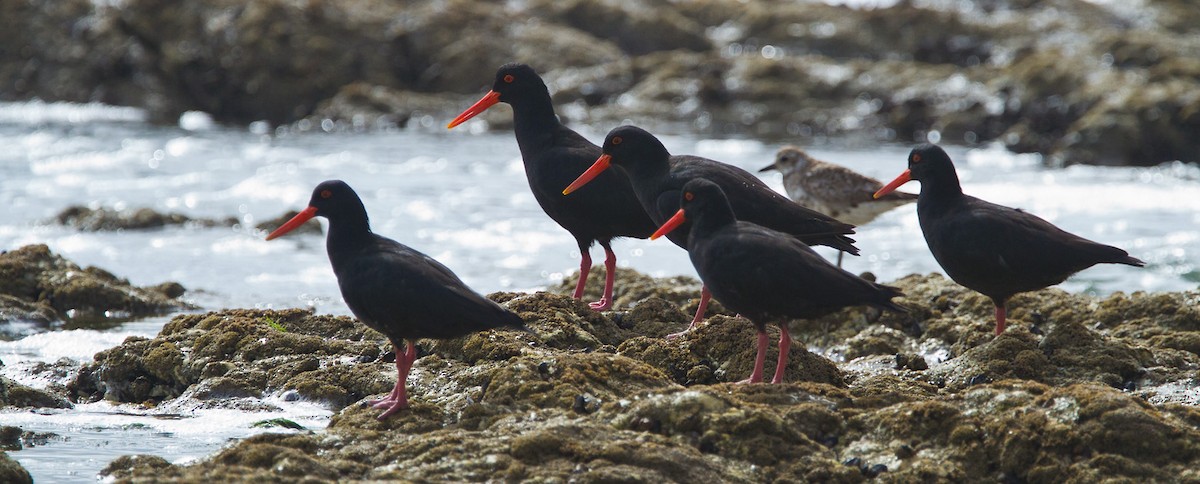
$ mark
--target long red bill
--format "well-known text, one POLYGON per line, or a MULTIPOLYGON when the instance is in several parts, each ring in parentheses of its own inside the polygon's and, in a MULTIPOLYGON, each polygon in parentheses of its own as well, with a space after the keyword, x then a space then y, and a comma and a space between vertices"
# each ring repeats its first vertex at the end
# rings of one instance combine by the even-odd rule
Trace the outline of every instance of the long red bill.
POLYGON ((602 154, 589 168, 567 187, 562 191, 563 195, 567 195, 587 184, 610 166, 611 160, 611 156, 607 154, 602 154))
POLYGON ((450 122, 447 126, 448 129, 452 129, 489 108, 499 102, 500 93, 493 90, 487 93, 478 101, 464 111, 450 122))
POLYGON ((893 180, 874 193, 873 197, 877 199, 893 191, 902 185, 910 181, 911 179, 911 171, 907 169, 893 180))
POLYGON ((316 214, 318 208, 310 206, 305 209, 289 220, 266 237, 266 240, 271 240, 281 236, 293 230, 313 218, 316 214))
POLYGON ((685 213, 683 209, 680 209, 655 232, 651 235, 650 239, 655 240, 672 231, 681 225, 686 221, 685 213))

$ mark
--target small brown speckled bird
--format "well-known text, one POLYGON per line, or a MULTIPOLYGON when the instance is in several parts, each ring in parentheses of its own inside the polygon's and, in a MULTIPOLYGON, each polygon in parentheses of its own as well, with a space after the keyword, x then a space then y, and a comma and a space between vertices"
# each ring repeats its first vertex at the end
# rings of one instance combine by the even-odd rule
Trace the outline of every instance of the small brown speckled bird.
MULTIPOLYGON (((796 146, 785 146, 778 151, 774 163, 758 171, 762 172, 777 170, 783 174, 783 183, 789 197, 798 204, 856 226, 867 224, 883 213, 917 199, 917 194, 894 192, 875 200, 872 195, 884 186, 882 182, 842 166, 815 159, 796 146)), ((838 264, 840 268, 843 253, 839 253, 838 264)))

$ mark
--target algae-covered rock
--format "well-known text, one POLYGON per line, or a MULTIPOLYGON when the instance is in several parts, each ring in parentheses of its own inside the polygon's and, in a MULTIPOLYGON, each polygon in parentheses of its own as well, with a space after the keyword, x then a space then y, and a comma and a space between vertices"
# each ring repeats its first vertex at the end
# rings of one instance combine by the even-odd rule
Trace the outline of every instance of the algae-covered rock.
POLYGON ((0 451, 0 482, 16 484, 33 484, 32 478, 28 471, 21 466, 20 463, 13 459, 4 451, 0 451))
MULTIPOLYGON (((681 384, 707 383, 739 381, 748 377, 752 370, 756 353, 757 331, 748 320, 718 315, 710 318, 696 329, 678 338, 670 340, 658 338, 637 338, 626 341, 618 348, 618 352, 654 365, 681 384)), ((824 357, 811 353, 800 345, 794 345, 791 350, 784 381, 810 381, 838 385, 842 384, 842 374, 835 364, 824 357)), ((767 331, 773 341, 767 349, 768 360, 774 361, 773 356, 778 354, 778 331, 772 327, 767 331)), ((774 367, 767 368, 765 378, 770 381, 774 367)))
MULTIPOLYGON (((120 319, 161 314, 192 307, 166 294, 159 288, 138 288, 102 269, 93 267, 83 268, 50 251, 46 245, 30 245, 0 254, 0 295, 0 303, 17 300, 16 304, 0 309, 0 315, 10 315, 27 320, 58 319, 65 316, 81 321, 115 318, 120 319)), ((171 292, 182 294, 177 287, 171 292)))
POLYGON ((47 391, 36 389, 19 383, 6 377, 0 376, 0 407, 60 408, 72 408, 71 404, 62 397, 47 391))
POLYGON ((155 338, 129 337, 122 345, 97 353, 94 362, 83 366, 68 388, 74 398, 89 401, 104 399, 120 402, 156 403, 182 396, 190 387, 193 399, 216 400, 261 396, 264 392, 294 388, 304 397, 340 406, 387 387, 378 373, 386 371, 388 364, 377 362, 371 371, 338 372, 343 358, 377 358, 386 342, 382 336, 346 317, 317 316, 302 310, 268 311, 234 310, 217 313, 180 315, 172 319, 155 338), (336 375, 330 383, 313 383, 309 373, 336 375))
MULTIPOLYGON (((388 341, 349 318, 320 317, 304 311, 232 311, 176 317, 154 339, 136 338, 101 356, 75 381, 78 387, 148 395, 186 388, 167 408, 198 406, 282 391, 325 403, 337 412, 323 432, 263 434, 234 444, 206 460, 182 467, 151 460, 114 463, 111 475, 128 480, 422 480, 792 482, 935 481, 1087 482, 1099 480, 1164 481, 1200 479, 1200 416, 1194 396, 1200 361, 1189 335, 1196 326, 1195 293, 1121 294, 1098 298, 1051 289, 1022 294, 1010 301, 1010 329, 995 337, 990 300, 937 275, 913 275, 888 283, 904 290, 905 315, 849 308, 819 319, 789 322, 794 341, 784 384, 734 384, 750 372, 755 352, 755 327, 743 318, 715 314, 694 330, 669 341, 662 336, 687 324, 689 298, 662 297, 682 289, 678 279, 656 279, 624 270, 619 276, 645 295, 613 311, 598 313, 562 293, 495 293, 490 297, 520 314, 531 331, 489 331, 451 340, 422 341, 408 384, 410 408, 382 421, 364 399, 385 393, 395 378, 388 341)), ((771 325, 768 361, 773 363, 779 329, 771 325)))
POLYGON ((168 470, 173 466, 170 462, 158 456, 146 454, 140 454, 138 455, 126 455, 115 459, 99 472, 99 477, 110 477, 119 479, 129 477, 129 471, 135 467, 147 471, 156 472, 168 470))

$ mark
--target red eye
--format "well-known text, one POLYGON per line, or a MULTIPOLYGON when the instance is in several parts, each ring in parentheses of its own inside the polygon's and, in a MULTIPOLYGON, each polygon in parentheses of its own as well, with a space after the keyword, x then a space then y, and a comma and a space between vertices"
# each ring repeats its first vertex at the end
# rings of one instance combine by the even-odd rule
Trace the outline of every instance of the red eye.
POLYGON ((320 197, 324 199, 328 199, 332 197, 333 195, 332 191, 330 190, 324 190, 320 193, 320 197))
POLYGON ((507 83, 512 83, 515 79, 513 75, 509 74, 503 77, 503 81, 507 83))
POLYGON ((616 145, 618 145, 622 143, 622 138, 618 136, 611 138, 611 144, 616 145))
POLYGON ((694 194, 691 192, 685 192, 684 196, 685 200, 690 201, 694 200, 694 194))
POLYGON ((920 162, 922 157, 918 154, 912 154, 911 157, 911 162, 916 163, 920 162))

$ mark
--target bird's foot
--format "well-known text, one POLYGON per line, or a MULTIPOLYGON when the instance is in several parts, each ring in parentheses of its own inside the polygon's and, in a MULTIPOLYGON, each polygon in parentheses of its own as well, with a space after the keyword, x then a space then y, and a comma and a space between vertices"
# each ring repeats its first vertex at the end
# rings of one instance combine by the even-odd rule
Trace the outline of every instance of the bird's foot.
POLYGON ((756 381, 755 379, 751 378, 748 378, 735 382, 735 384, 742 385, 746 384, 761 383, 761 379, 756 381))
POLYGON ((668 340, 674 340, 685 336, 693 329, 690 327, 679 332, 671 333, 666 335, 665 338, 668 340))
POLYGON ((603 298, 598 301, 589 303, 590 308, 596 311, 604 311, 610 309, 612 305, 612 301, 607 298, 603 298))
POLYGON ((408 408, 408 404, 405 398, 404 400, 399 400, 392 402, 390 406, 384 412, 377 416, 377 420, 384 420, 401 410, 408 408))
POLYGON ((699 324, 703 319, 698 317, 692 321, 688 327, 683 330, 679 332, 669 334, 664 337, 668 340, 673 340, 685 336, 692 331, 696 330, 699 324))
POLYGON ((386 399, 374 400, 366 402, 373 408, 381 409, 382 408, 388 408, 395 404, 396 400, 390 399, 384 398, 386 399))

